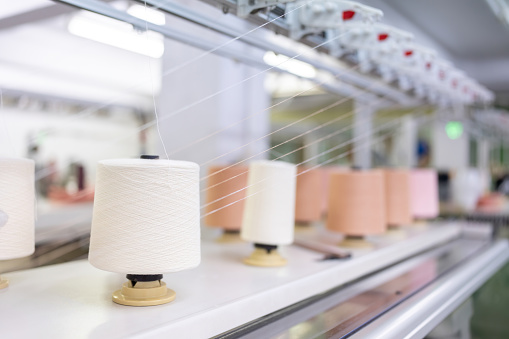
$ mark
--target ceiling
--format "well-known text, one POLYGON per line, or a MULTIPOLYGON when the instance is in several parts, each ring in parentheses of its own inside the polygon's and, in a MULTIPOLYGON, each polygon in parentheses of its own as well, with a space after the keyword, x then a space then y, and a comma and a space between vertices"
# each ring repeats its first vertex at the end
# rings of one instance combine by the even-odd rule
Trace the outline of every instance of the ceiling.
POLYGON ((459 69, 465 71, 468 75, 495 92, 497 104, 505 106, 509 103, 509 28, 503 25, 492 11, 486 0, 356 0, 368 5, 382 9, 384 13, 383 22, 414 33, 417 42, 429 48, 435 49, 440 57, 450 61, 459 69))
POLYGON ((463 59, 476 59, 509 57, 509 30, 499 21, 486 2, 481 0, 383 0, 413 22, 454 56, 463 59))

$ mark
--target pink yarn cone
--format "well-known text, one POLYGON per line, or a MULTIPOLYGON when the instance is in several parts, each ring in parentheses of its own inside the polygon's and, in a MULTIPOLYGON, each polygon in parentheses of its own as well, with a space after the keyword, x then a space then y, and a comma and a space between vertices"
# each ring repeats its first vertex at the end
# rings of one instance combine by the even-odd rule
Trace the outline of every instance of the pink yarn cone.
POLYGON ((417 219, 429 219, 437 217, 439 213, 438 181, 437 173, 434 169, 413 169, 410 174, 411 207, 413 217, 417 219))

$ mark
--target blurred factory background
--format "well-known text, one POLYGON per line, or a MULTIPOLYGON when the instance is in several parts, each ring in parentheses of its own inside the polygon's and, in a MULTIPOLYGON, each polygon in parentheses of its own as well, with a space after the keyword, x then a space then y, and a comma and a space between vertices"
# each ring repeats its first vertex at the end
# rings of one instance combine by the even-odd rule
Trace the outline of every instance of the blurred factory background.
MULTIPOLYGON (((312 65, 243 43, 209 28, 194 24, 181 16, 164 13, 164 5, 170 3, 207 17, 226 27, 247 33, 254 25, 228 11, 227 1, 195 0, 153 1, 147 10, 143 1, 101 0, 102 5, 162 27, 185 41, 185 33, 233 52, 231 57, 208 52, 151 30, 78 8, 94 1, 68 1, 25 0, 5 2, 0 7, 0 155, 35 159, 37 196, 36 253, 30 258, 0 262, 0 273, 86 258, 93 203, 96 161, 112 158, 137 157, 141 154, 159 154, 200 164, 202 175, 214 164, 230 164, 245 159, 278 159, 298 164, 310 158, 309 164, 348 167, 355 165, 410 167, 433 167, 439 171, 442 219, 484 220, 495 223, 499 237, 506 237, 509 218, 509 3, 505 0, 358 0, 363 4, 383 10, 383 23, 412 33, 418 43, 427 47, 483 86, 487 98, 467 105, 431 99, 394 81, 385 81, 381 75, 371 70, 362 72, 347 54, 334 66, 353 74, 350 80, 332 76, 312 65), (362 159, 358 153, 340 156, 353 150, 351 141, 362 126, 351 112, 371 112, 373 125, 367 130, 374 139, 390 130, 390 136, 372 145, 362 159), (249 64, 251 58, 273 68, 263 72, 259 64, 249 64), (343 130, 330 138, 331 132, 343 130), (357 87, 365 91, 358 96, 357 87), (319 84, 332 83, 328 88, 319 84), (238 59, 235 53, 248 59, 238 59)), ((252 33, 253 37, 297 52, 328 65, 331 60, 318 56, 320 49, 310 52, 300 44, 313 46, 313 37, 305 37, 299 42, 266 28, 252 33)), ((492 289, 479 292, 478 304, 492 300, 494 291, 505 301, 509 300, 508 267, 488 282, 492 289)), ((507 302, 495 311, 485 305, 485 313, 474 318, 478 338, 496 314, 507 316, 507 302)), ((267 21, 277 16, 276 8, 267 21)))
MULTIPOLYGON (((325 126, 263 154, 258 153, 322 124, 353 109, 355 100, 349 98, 319 114, 303 119, 311 113, 337 102, 341 95, 328 92, 306 79, 318 71, 309 65, 289 62, 290 73, 268 72, 257 74, 259 70, 244 63, 210 54, 202 57, 199 49, 168 39, 155 32, 143 32, 126 23, 52 1, 28 0, 2 5, 0 16, 0 84, 2 92, 2 117, 4 129, 0 151, 5 155, 27 156, 37 161, 40 199, 38 207, 42 211, 58 209, 55 204, 92 200, 92 194, 72 198, 76 191, 93 190, 95 164, 100 159, 131 156, 162 151, 154 125, 140 131, 139 127, 151 122, 154 116, 154 99, 161 118, 168 120, 160 125, 164 143, 172 157, 202 163, 226 153, 217 161, 226 163, 250 156, 275 158, 352 123, 352 116, 325 126), (188 145, 193 141, 243 118, 242 122, 202 144, 188 145), (245 147, 239 146, 296 121, 296 123, 245 147), (197 57, 201 59, 191 67, 173 68, 197 57), (252 77, 239 86, 234 84, 248 77, 252 77)), ((390 139, 372 147, 374 165, 434 166, 444 172, 470 167, 488 166, 494 182, 503 178, 509 163, 509 149, 506 145, 504 131, 509 123, 504 111, 509 105, 509 49, 507 24, 494 12, 490 1, 362 1, 384 11, 384 22, 413 33, 418 42, 434 50, 495 94, 493 108, 469 111, 469 120, 454 124, 444 120, 415 127, 415 119, 409 118, 390 139)), ((224 43, 228 38, 160 11, 145 11, 142 2, 106 1, 113 7, 139 17, 205 37, 209 40, 224 43)), ((296 163, 352 138, 352 130, 295 152, 282 159, 296 163)), ((205 3, 181 1, 189 7, 241 28, 247 24, 231 14, 225 15, 205 3)), ((375 126, 412 111, 408 108, 391 107, 374 116, 375 126)), ((261 54, 260 50, 239 43, 237 49, 252 55, 261 54)), ((262 56, 267 64, 281 62, 275 54, 269 52, 262 56)), ((440 114, 440 109, 428 104, 420 109, 427 114, 440 114)), ((338 150, 316 159, 316 164, 343 152, 338 150)), ((348 157, 330 164, 350 165, 348 157)))

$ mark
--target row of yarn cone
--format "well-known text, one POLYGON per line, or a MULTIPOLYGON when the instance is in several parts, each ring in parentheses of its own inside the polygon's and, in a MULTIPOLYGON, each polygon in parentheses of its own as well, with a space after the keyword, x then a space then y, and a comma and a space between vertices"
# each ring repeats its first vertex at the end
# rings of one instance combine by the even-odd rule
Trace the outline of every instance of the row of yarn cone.
MULTIPOLYGON (((384 233, 388 227, 410 225, 414 220, 435 218, 438 214, 438 191, 437 172, 432 169, 394 169, 352 170, 342 167, 327 167, 314 169, 299 168, 296 182, 295 223, 307 225, 326 219, 328 229, 348 235, 359 236, 384 233)), ((206 199, 205 222, 206 226, 222 228, 230 234, 241 229, 249 170, 247 166, 214 166, 209 169, 209 178, 206 199)))

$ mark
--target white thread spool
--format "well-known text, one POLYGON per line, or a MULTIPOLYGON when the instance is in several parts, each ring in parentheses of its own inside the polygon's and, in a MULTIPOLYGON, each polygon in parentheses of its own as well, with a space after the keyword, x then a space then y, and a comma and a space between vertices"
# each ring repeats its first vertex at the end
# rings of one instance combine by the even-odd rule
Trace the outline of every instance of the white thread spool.
MULTIPOLYGON (((34 235, 35 217, 35 198, 34 177, 35 165, 33 160, 17 158, 0 158, 0 260, 6 260, 25 257, 34 253, 35 247, 34 235)), ((8 281, 0 279, 0 289, 4 288, 8 286, 8 281)))
POLYGON ((483 180, 480 171, 475 168, 466 168, 457 170, 452 179, 451 185, 452 191, 452 196, 454 203, 464 211, 469 212, 475 210, 477 203, 483 192, 483 180))
POLYGON ((0 158, 0 260, 6 260, 25 257, 33 254, 35 248, 34 239, 35 213, 35 200, 34 177, 35 166, 33 160, 26 159, 0 158))
POLYGON ((175 298, 175 293, 162 286, 161 273, 174 272, 196 267, 200 262, 199 166, 192 162, 164 160, 157 160, 151 155, 144 159, 125 159, 105 160, 98 163, 89 259, 92 265, 103 270, 138 276, 161 276, 152 280, 133 280, 114 294, 114 301, 121 304, 137 306, 155 305, 171 301, 175 298), (156 287, 169 292, 158 301, 155 295, 145 303, 141 304, 128 300, 118 300, 119 296, 129 292, 134 299, 138 298, 129 290, 136 290, 146 282, 154 283, 156 281, 161 282, 156 287))
POLYGON ((279 161, 261 161, 252 162, 249 169, 247 195, 240 238, 254 243, 257 248, 251 257, 244 260, 248 264, 262 266, 282 266, 287 261, 280 257, 275 250, 278 245, 287 245, 293 243, 294 233, 295 201, 296 195, 296 175, 297 169, 295 165, 279 161))
POLYGON ((89 261, 97 268, 112 272, 136 274, 157 274, 178 271, 195 267, 200 263, 199 192, 199 165, 189 162, 165 160, 131 159, 101 160, 98 165, 89 261))

